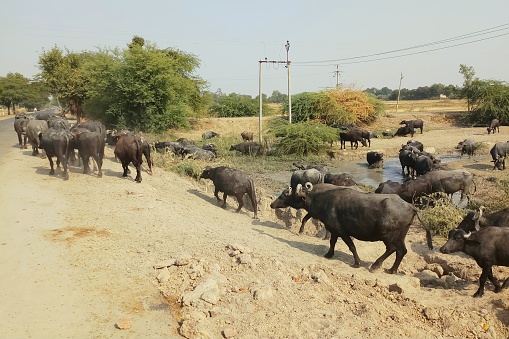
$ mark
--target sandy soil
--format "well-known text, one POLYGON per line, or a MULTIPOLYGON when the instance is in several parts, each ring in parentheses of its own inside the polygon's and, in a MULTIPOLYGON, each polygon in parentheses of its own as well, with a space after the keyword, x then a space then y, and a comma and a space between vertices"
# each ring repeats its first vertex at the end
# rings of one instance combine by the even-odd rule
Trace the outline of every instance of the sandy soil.
MULTIPOLYGON (((267 208, 273 198, 264 193, 264 187, 259 184, 260 220, 252 220, 252 211, 233 212, 238 203, 230 199, 227 209, 219 208, 210 182, 189 180, 156 168, 152 177, 144 171, 142 184, 135 184, 132 176, 121 178, 121 165, 114 161, 112 148, 107 149, 102 178, 82 174, 79 167, 71 167, 70 180, 63 181, 59 169, 56 176, 49 176, 48 160, 30 156, 30 151, 15 149, 16 136, 12 131, 12 140, 0 165, 1 229, 0 338, 207 338, 497 338, 509 336, 509 319, 507 291, 496 295, 488 282, 484 298, 473 299, 480 271, 473 260, 461 255, 442 255, 437 251, 445 239, 434 238, 435 250, 426 249, 424 231, 414 226, 407 237, 408 253, 403 260, 398 274, 390 275, 381 270, 372 273, 367 268, 384 250, 383 244, 355 241, 362 263, 362 268, 352 268, 353 259, 345 244, 338 242, 333 260, 322 258, 329 246, 309 221, 305 235, 296 235, 301 214, 293 210, 274 211, 267 208)), ((502 127, 499 135, 487 136, 484 129, 458 128, 445 118, 437 116, 434 129, 415 136, 419 140, 433 146, 439 154, 448 154, 457 142, 469 137, 490 143, 507 139, 509 127, 502 127)), ((227 133, 219 127, 224 123, 237 131, 248 129, 253 122, 225 118, 215 125, 210 122, 185 136, 200 135, 205 128, 227 133)), ((489 160, 480 155, 456 166, 490 175, 507 175, 500 171, 491 172, 489 160)), ((391 155, 407 138, 374 140, 372 147, 391 155)), ((338 159, 362 157, 365 152, 338 151, 338 159)), ((494 274, 501 279, 509 276, 507 268, 494 268, 494 274)), ((411 116, 398 116, 386 122, 388 126, 411 116)), ((394 259, 393 255, 385 261, 383 268, 391 267, 394 259)))

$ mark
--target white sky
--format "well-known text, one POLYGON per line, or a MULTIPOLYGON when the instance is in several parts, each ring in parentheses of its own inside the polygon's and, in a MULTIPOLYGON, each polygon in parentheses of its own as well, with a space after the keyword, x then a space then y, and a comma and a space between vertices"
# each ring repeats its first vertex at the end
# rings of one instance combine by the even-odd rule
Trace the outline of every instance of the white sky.
MULTIPOLYGON (((286 61, 285 41, 290 41, 289 58, 291 62, 291 94, 322 90, 336 85, 335 69, 338 64, 340 72, 339 82, 360 89, 372 87, 398 89, 400 73, 404 75, 402 87, 411 89, 436 83, 462 85, 463 77, 458 73, 460 64, 472 65, 478 78, 509 81, 509 0, 487 0, 411 1, 407 0, 357 1, 318 0, 314 1, 238 1, 114 0, 64 1, 7 0, 0 2, 0 77, 10 72, 18 72, 30 78, 39 72, 37 64, 40 53, 55 46, 73 51, 96 51, 98 47, 125 48, 135 34, 163 48, 169 47, 193 54, 202 62, 197 74, 209 83, 209 90, 215 92, 219 87, 226 95, 232 92, 257 96, 259 88, 259 59, 286 61), (431 43, 436 43, 420 48, 408 48, 431 43)), ((287 94, 287 71, 284 65, 264 64, 262 68, 263 78, 263 92, 270 96, 274 89, 287 94)))

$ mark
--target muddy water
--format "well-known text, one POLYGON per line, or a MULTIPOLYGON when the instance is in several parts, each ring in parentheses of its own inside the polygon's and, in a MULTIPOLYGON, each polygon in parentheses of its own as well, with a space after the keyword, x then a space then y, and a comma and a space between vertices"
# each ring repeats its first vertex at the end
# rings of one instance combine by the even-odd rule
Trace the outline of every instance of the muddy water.
MULTIPOLYGON (((326 166, 329 168, 331 173, 346 173, 350 174, 356 183, 372 186, 376 188, 382 182, 389 180, 401 183, 403 183, 406 177, 402 174, 400 162, 398 157, 389 157, 384 160, 383 169, 369 169, 366 161, 361 159, 353 160, 346 160, 336 161, 326 166)), ((291 171, 280 171, 266 174, 264 175, 276 181, 280 181, 286 185, 290 184, 291 171)), ((437 157, 444 163, 460 159, 460 156, 442 156, 444 157, 437 157)), ((279 194, 281 192, 272 192, 275 194, 279 194)))

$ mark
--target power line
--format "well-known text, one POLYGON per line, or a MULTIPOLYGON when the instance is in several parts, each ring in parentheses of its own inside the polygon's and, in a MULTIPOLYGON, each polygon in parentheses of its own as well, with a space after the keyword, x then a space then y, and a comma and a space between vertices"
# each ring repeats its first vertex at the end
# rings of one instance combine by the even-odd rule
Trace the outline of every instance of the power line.
MULTIPOLYGON (((461 40, 487 34, 490 34, 509 29, 509 23, 466 34, 433 42, 423 44, 410 47, 366 55, 344 58, 327 60, 317 61, 308 61, 302 62, 294 61, 293 64, 300 66, 307 66, 310 64, 319 64, 343 61, 365 58, 399 52, 414 49, 461 40)), ((509 34, 509 33, 506 33, 462 43, 429 50, 395 56, 384 58, 371 59, 366 61, 350 62, 344 64, 356 63, 373 61, 387 59, 416 54, 425 53, 442 49, 450 48, 486 40, 507 35, 509 34)), ((310 65, 313 66, 330 66, 331 64, 325 65, 310 65)))

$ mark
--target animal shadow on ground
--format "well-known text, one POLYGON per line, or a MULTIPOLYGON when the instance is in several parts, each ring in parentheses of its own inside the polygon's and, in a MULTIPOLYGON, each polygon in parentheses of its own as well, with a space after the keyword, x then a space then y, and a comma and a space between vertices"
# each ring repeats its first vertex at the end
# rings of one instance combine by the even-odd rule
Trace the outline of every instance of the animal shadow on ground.
MULTIPOLYGON (((302 251, 305 252, 316 255, 323 258, 324 254, 328 251, 329 247, 328 244, 328 240, 324 245, 320 245, 304 242, 305 238, 301 236, 293 235, 304 241, 295 241, 278 237, 267 233, 262 230, 254 230, 258 232, 262 235, 265 235, 302 251)), ((336 259, 348 265, 352 265, 354 261, 353 256, 342 251, 337 248, 341 246, 347 247, 344 243, 340 242, 342 239, 338 239, 336 246, 334 257, 330 260, 336 259)), ((370 263, 368 264, 361 259, 361 266, 367 268, 372 264, 370 263)))
MULTIPOLYGON (((207 193, 194 189, 189 189, 187 193, 193 194, 202 199, 206 201, 219 207, 223 206, 222 205, 222 191, 218 194, 221 199, 221 202, 218 202, 216 198, 213 194, 213 192, 207 193)), ((228 196, 225 209, 233 212, 234 213, 238 206, 238 203, 235 197, 231 196, 228 196), (230 202, 229 198, 233 199, 233 206, 230 202)), ((245 204, 239 213, 245 214, 251 217, 253 212, 247 209, 245 204)))
POLYGON ((505 326, 509 326, 509 312, 507 311, 508 307, 507 303, 502 300, 507 300, 505 296, 504 298, 501 294, 505 292, 501 292, 500 295, 501 298, 497 300, 492 300, 493 307, 498 309, 495 315, 505 326))

